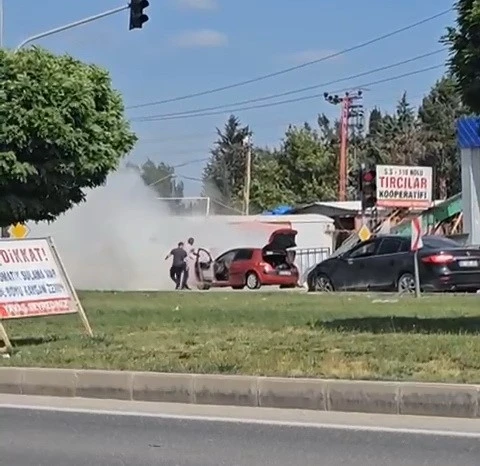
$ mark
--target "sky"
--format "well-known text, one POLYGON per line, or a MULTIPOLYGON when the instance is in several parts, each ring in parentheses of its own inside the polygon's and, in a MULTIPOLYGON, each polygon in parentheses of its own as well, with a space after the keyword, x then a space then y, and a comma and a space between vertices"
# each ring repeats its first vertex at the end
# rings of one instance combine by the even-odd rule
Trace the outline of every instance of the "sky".
MULTIPOLYGON (((140 140, 128 160, 139 164, 149 158, 154 161, 183 166, 176 169, 179 176, 200 177, 204 162, 215 139, 217 127, 222 127, 237 102, 327 83, 441 49, 439 41, 447 26, 453 24, 455 17, 453 12, 403 33, 355 51, 263 81, 204 96, 134 109, 128 107, 164 100, 223 86, 274 72, 332 54, 416 22, 452 7, 453 0, 342 0, 182 0, 151 0, 146 12, 151 17, 142 29, 129 31, 127 11, 34 42, 57 53, 68 53, 80 59, 107 68, 111 73, 113 84, 124 96, 127 113, 140 140), (226 113, 192 118, 181 118, 159 121, 132 121, 142 117, 214 107, 227 104, 226 113)), ((431 86, 445 71, 441 68, 379 84, 376 81, 445 63, 446 51, 436 55, 391 69, 281 98, 260 102, 264 103, 348 89, 364 88, 364 105, 367 111, 376 106, 391 112, 404 91, 414 105, 418 105, 431 86)), ((4 45, 13 48, 28 37, 125 4, 122 0, 4 0, 4 45)), ((234 112, 245 125, 250 125, 256 145, 272 147, 280 143, 288 124, 314 123, 319 112, 333 118, 339 114, 339 108, 329 104, 321 96, 286 104, 234 112)), ((201 184, 184 178, 186 196, 199 196, 201 184)))

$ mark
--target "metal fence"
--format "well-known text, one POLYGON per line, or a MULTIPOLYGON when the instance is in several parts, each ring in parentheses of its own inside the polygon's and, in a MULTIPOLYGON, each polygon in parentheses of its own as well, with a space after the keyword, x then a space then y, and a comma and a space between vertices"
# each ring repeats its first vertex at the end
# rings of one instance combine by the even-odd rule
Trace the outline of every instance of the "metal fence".
POLYGON ((298 248, 295 250, 296 254, 295 259, 295 264, 299 270, 300 277, 303 277, 307 271, 317 264, 321 262, 329 257, 331 253, 331 249, 328 247, 320 247, 316 248, 298 248))

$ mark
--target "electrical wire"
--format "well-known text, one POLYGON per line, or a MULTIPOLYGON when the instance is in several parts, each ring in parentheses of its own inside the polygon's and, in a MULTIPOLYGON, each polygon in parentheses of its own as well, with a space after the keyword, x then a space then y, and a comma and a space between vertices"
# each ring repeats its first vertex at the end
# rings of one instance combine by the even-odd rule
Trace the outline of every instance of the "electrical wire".
POLYGON ((204 158, 195 159, 188 161, 175 165, 172 166, 174 169, 183 167, 194 164, 208 161, 209 159, 210 161, 210 157, 202 157, 204 158))
POLYGON ((246 80, 215 88, 161 100, 148 102, 127 107, 127 109, 132 109, 141 108, 175 102, 212 94, 244 86, 282 75, 322 62, 326 61, 365 47, 402 33, 427 23, 443 16, 454 10, 454 6, 441 12, 408 25, 385 34, 381 35, 369 40, 323 57, 294 66, 246 80))
POLYGON ((391 64, 382 66, 374 69, 337 79, 318 84, 270 95, 236 102, 209 107, 205 107, 177 112, 136 117, 132 118, 132 121, 153 119, 176 116, 180 116, 217 110, 231 107, 265 101, 277 98, 300 93, 343 82, 384 71, 391 69, 429 57, 436 55, 446 50, 442 48, 434 51, 423 54, 407 59, 391 64))
MULTIPOLYGON (((199 117, 203 117, 231 113, 236 113, 249 110, 272 107, 319 98, 324 96, 324 93, 318 93, 300 97, 269 103, 228 109, 217 111, 183 115, 177 116, 158 118, 143 119, 131 120, 138 123, 145 122, 153 122, 175 120, 180 120, 199 117)), ((363 88, 370 87, 384 83, 389 82, 416 75, 429 71, 444 67, 444 64, 440 64, 391 77, 375 81, 330 92, 330 94, 339 93, 355 88, 363 88)))

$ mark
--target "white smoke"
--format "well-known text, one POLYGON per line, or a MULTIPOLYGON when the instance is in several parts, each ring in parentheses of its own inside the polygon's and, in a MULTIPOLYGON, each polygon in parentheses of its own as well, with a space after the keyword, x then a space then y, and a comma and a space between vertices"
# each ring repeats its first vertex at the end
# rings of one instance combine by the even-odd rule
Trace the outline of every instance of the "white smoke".
POLYGON ((164 203, 156 198, 156 194, 145 185, 135 170, 123 169, 109 176, 106 186, 89 191, 86 202, 75 207, 50 224, 29 224, 31 238, 49 236, 53 238, 74 285, 77 289, 118 290, 162 290, 174 288, 168 274, 170 263, 164 260, 167 253, 180 242, 193 235, 197 246, 202 246, 219 253, 230 248, 245 246, 262 246, 266 240, 266 233, 249 231, 228 224, 225 217, 208 217, 202 216, 183 218, 172 216, 164 203))

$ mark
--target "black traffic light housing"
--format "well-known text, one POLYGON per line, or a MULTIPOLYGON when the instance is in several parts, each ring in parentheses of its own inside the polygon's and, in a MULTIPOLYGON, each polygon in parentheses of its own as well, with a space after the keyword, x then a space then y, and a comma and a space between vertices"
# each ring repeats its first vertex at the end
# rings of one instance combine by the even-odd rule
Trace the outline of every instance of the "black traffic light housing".
POLYGON ((149 19, 148 15, 145 14, 144 11, 149 5, 149 0, 131 0, 129 5, 130 11, 130 17, 129 30, 136 29, 141 29, 144 23, 148 21, 149 19))
POLYGON ((362 211, 366 211, 364 210, 375 207, 377 202, 376 193, 376 171, 375 167, 367 167, 363 165, 362 166, 359 173, 359 188, 361 199, 362 207, 362 211))

